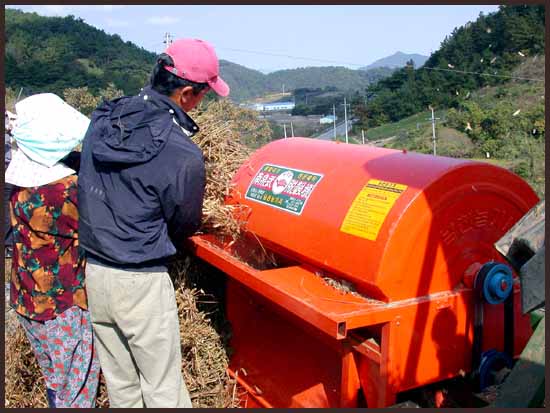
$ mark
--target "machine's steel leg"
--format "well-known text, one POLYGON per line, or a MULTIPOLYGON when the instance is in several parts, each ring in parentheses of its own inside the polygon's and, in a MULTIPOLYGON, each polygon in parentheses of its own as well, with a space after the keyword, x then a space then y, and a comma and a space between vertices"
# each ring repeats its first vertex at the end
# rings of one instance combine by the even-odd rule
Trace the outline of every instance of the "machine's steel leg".
POLYGON ((382 327, 381 342, 381 356, 379 364, 369 358, 362 356, 359 368, 360 379, 366 399, 368 408, 378 408, 392 406, 396 401, 396 394, 391 385, 391 380, 389 372, 392 371, 391 366, 392 359, 391 354, 391 349, 389 345, 392 341, 390 339, 391 335, 395 333, 395 329, 392 323, 387 323, 382 327))

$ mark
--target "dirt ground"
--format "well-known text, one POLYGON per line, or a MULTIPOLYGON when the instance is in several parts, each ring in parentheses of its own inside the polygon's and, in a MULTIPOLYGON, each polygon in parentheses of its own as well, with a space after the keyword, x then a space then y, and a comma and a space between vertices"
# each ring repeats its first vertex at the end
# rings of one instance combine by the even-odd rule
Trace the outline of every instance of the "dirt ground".
POLYGON ((11 259, 7 258, 5 260, 5 266, 4 279, 7 283, 8 279, 8 275, 11 268, 11 259))

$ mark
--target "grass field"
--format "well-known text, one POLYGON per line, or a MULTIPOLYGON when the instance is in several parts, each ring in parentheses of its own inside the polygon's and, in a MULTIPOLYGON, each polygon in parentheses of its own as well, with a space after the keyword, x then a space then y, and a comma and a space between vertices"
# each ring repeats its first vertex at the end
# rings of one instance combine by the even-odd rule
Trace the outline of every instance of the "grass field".
MULTIPOLYGON (((403 132, 416 129, 418 123, 420 127, 422 127, 430 123, 431 111, 426 111, 411 116, 394 123, 389 123, 367 130, 367 138, 369 141, 382 139, 395 136, 400 132, 403 132)), ((436 122, 442 121, 445 117, 447 111, 435 111, 435 117, 441 119, 436 122)))

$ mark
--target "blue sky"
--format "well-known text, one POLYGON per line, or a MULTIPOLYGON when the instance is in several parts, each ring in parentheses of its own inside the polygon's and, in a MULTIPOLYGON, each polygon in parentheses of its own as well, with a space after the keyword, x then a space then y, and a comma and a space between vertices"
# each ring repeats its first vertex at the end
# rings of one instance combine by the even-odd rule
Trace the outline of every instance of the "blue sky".
POLYGON ((70 14, 82 18, 87 23, 112 34, 117 33, 123 40, 132 42, 148 50, 159 53, 163 50, 164 33, 169 32, 174 37, 193 37, 207 40, 214 44, 219 57, 254 69, 267 71, 288 68, 335 65, 353 68, 366 65, 398 51, 428 55, 438 49, 445 36, 450 34, 453 29, 476 19, 481 11, 486 14, 498 10, 497 5, 451 5, 431 6, 373 5, 333 6, 311 5, 300 6, 232 5, 98 5, 94 6, 74 5, 17 5, 8 7, 50 16, 64 16, 70 14))

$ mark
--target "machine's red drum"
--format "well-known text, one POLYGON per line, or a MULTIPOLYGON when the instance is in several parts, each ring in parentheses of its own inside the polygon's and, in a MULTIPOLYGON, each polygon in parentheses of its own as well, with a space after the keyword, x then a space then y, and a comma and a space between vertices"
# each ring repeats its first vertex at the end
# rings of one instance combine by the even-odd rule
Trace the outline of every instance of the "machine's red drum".
POLYGON ((431 156, 370 146, 350 145, 304 138, 292 138, 273 142, 258 150, 240 169, 234 178, 235 190, 228 202, 245 204, 250 207, 246 228, 257 235, 269 248, 298 261, 310 264, 353 283, 358 291, 382 301, 395 301, 453 289, 461 282, 465 272, 472 263, 483 263, 499 258, 493 244, 539 200, 536 194, 522 179, 503 168, 480 162, 431 156))

